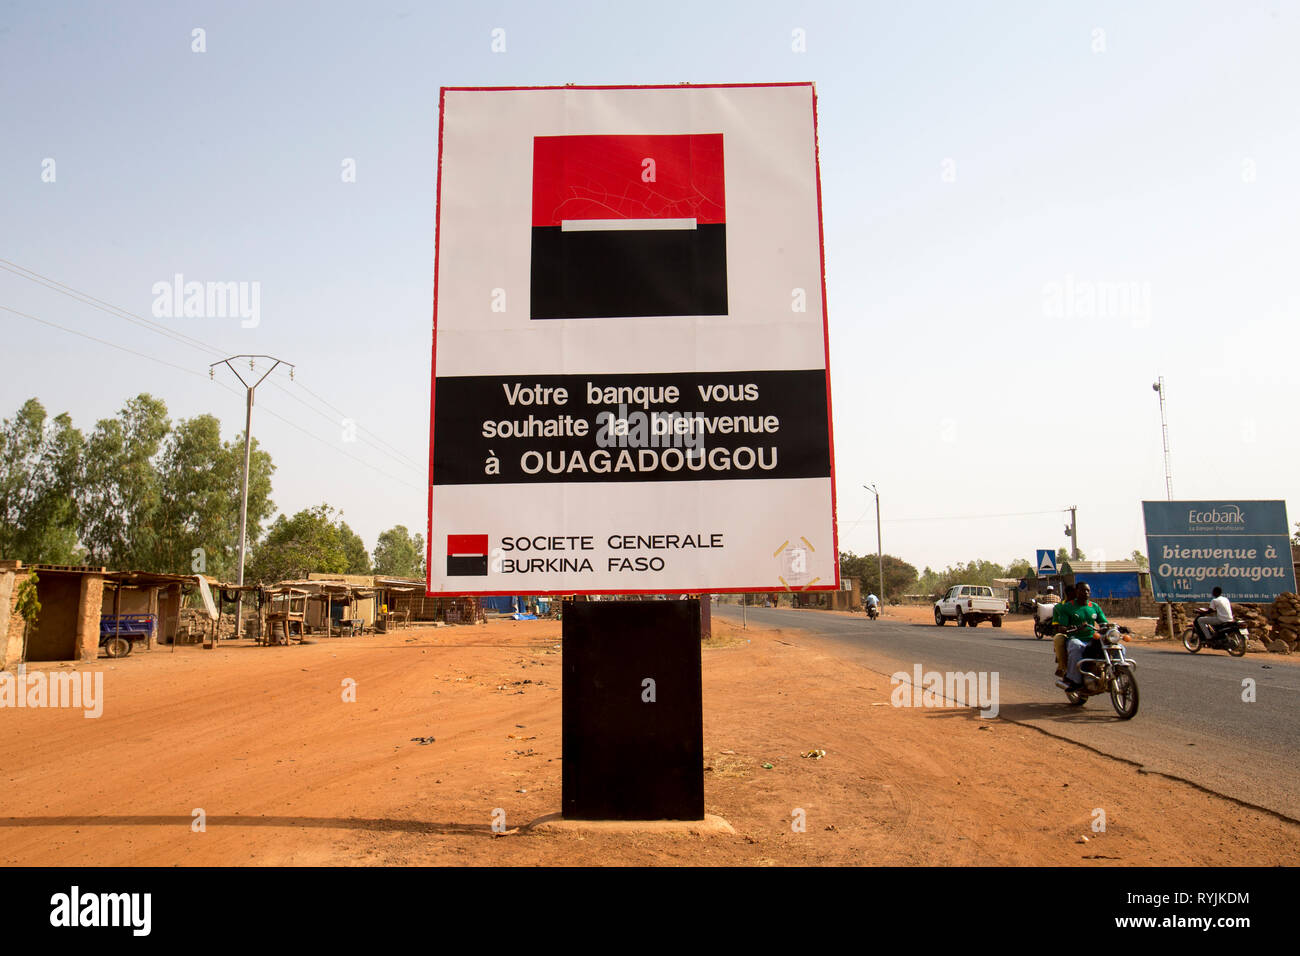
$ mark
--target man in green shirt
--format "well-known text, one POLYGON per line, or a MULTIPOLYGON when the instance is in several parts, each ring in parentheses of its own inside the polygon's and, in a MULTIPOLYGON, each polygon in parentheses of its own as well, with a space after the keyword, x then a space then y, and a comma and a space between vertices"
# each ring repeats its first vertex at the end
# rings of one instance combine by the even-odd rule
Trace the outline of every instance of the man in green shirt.
POLYGON ((1075 599, 1067 610, 1063 612, 1063 623, 1066 628, 1075 630, 1068 636, 1067 647, 1068 666, 1065 679, 1071 684, 1071 690, 1078 689, 1082 683, 1082 675, 1079 669, 1079 663, 1082 659, 1089 644, 1095 637, 1097 625, 1109 623, 1101 608, 1090 600, 1090 587, 1085 583, 1078 583, 1075 589, 1075 599))

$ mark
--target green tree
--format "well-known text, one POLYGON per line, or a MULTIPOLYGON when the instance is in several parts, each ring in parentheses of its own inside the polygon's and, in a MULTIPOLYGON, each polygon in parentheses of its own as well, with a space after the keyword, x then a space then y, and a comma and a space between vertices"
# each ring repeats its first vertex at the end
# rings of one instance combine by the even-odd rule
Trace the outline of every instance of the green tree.
POLYGON ((373 556, 375 573, 389 576, 415 578, 423 576, 423 537, 418 534, 411 536, 406 527, 399 525, 380 533, 373 556))
POLYGON ((18 559, 28 563, 74 564, 80 561, 77 545, 77 515, 74 500, 85 439, 65 412, 50 420, 40 402, 34 398, 25 402, 13 419, 0 421, 0 556, 18 559))
POLYGON ((885 593, 877 595, 883 599, 887 597, 894 598, 911 591, 918 579, 918 573, 915 567, 898 557, 888 554, 881 555, 879 561, 876 555, 858 555, 852 552, 840 552, 841 577, 858 578, 864 594, 878 592, 880 588, 880 573, 883 567, 885 593))
MULTIPOLYGON (((918 590, 922 593, 933 594, 941 594, 954 585, 971 585, 992 586, 994 579, 1024 576, 1013 574, 1012 570, 1020 566, 1015 563, 1009 568, 992 561, 979 559, 964 563, 959 562, 939 572, 926 567, 918 582, 918 590)), ((1024 562, 1024 566, 1028 568, 1028 562, 1024 562)))
POLYGON ((300 511, 291 517, 279 516, 271 526, 265 538, 254 550, 246 574, 246 581, 266 584, 288 579, 300 579, 310 572, 341 573, 367 573, 349 570, 360 565, 369 568, 368 558, 359 559, 356 553, 357 547, 364 554, 365 549, 359 538, 341 521, 342 513, 324 503, 318 506, 300 511))
POLYGON ((341 522, 339 528, 340 536, 346 559, 346 573, 363 575, 372 573, 372 567, 369 554, 361 538, 345 523, 341 522))
POLYGON ((1147 570, 1149 566, 1148 560, 1146 557, 1140 550, 1134 549, 1131 555, 1131 560, 1137 563, 1140 569, 1147 570))
POLYGON ((916 587, 917 593, 928 594, 934 593, 937 587, 937 583, 939 578, 939 573, 934 570, 930 567, 926 566, 919 575, 916 587))
POLYGON ((34 570, 15 588, 14 601, 14 611, 23 621, 21 660, 26 660, 29 637, 37 626, 41 608, 38 593, 39 578, 34 570))
MULTIPOLYGON (((1058 570, 1062 565, 1070 560, 1070 554, 1068 549, 1062 547, 1058 549, 1057 558, 1057 564, 1058 570)), ((1081 549, 1078 560, 1086 560, 1086 555, 1081 549)))
POLYGON ((1017 559, 1007 566, 1006 573, 1003 577, 1021 579, 1027 577, 1033 576, 1036 572, 1032 562, 1027 559, 1017 559))
MULTIPOLYGON (((237 577, 239 516, 243 467, 243 433, 230 442, 221 442, 219 419, 209 414, 179 422, 171 431, 157 464, 162 491, 155 523, 158 534, 155 550, 142 568, 175 573, 203 572, 228 581, 237 577)), ((271 498, 271 477, 275 469, 269 454, 259 448, 254 439, 250 457, 247 537, 255 545, 274 508, 271 498)))
MULTIPOLYGON (((223 444, 218 419, 208 414, 171 425, 164 402, 144 393, 126 403, 116 418, 101 420, 86 440, 65 413, 48 422, 39 400, 27 401, 14 419, 0 422, 0 555, 35 562, 68 564, 89 561, 119 569, 185 573, 201 571, 230 579, 235 576, 243 457, 242 436, 223 444)), ((274 508, 270 498, 273 463, 254 441, 251 457, 248 512, 248 539, 255 543, 274 508)))
POLYGON ((99 421, 86 444, 84 478, 80 493, 80 536, 93 563, 121 569, 147 569, 159 545, 156 520, 164 489, 153 464, 171 427, 165 403, 145 393, 127 402, 116 418, 99 421))

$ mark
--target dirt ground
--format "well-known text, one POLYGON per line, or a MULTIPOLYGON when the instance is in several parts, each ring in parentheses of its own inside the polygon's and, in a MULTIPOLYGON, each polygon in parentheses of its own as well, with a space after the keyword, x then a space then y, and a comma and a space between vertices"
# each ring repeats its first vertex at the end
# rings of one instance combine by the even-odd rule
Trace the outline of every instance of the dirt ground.
POLYGON ((232 642, 212 651, 183 646, 66 668, 104 672, 103 717, 87 720, 79 710, 4 709, 0 719, 0 863, 7 865, 404 865, 410 864, 1055 865, 1292 865, 1300 854, 1300 827, 1013 724, 983 720, 969 709, 892 708, 888 678, 844 661, 804 632, 732 628, 715 620, 715 639, 703 649, 706 810, 729 821, 737 834, 548 832, 527 824, 560 808, 561 715, 559 623, 501 621, 275 648, 232 642), (493 813, 499 808, 511 833, 492 833, 493 813), (1105 811, 1105 832, 1091 829, 1098 807, 1105 811), (814 748, 827 751, 821 759, 800 757, 814 748), (344 702, 352 680, 356 702, 344 702))

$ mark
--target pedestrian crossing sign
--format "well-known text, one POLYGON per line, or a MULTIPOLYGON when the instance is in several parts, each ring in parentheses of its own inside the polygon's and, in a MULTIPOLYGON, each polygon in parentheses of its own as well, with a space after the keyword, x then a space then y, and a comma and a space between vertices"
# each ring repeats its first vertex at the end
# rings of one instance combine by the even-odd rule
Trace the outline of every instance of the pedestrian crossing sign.
POLYGON ((1049 549, 1040 549, 1036 551, 1037 557, 1036 563, 1038 577, 1044 577, 1056 575, 1058 571, 1055 552, 1049 549))

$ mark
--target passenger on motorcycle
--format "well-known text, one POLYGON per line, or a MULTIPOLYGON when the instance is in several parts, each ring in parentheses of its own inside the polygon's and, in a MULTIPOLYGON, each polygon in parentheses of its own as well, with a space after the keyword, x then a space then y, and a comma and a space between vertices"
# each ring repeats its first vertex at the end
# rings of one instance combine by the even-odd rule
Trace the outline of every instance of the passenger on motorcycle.
POLYGON ((1073 604, 1075 597, 1075 585, 1066 585, 1064 589, 1065 600, 1055 603, 1052 618, 1052 623, 1056 631, 1053 637, 1054 650, 1057 664, 1056 676, 1064 677, 1068 666, 1066 645, 1067 639, 1064 623, 1064 618, 1073 604))
POLYGON ((1232 622, 1233 614, 1229 600, 1222 594, 1222 588, 1216 586, 1212 592, 1211 613, 1199 616, 1195 619, 1195 626, 1207 642, 1212 640, 1214 630, 1224 624, 1232 622))
POLYGON ((1063 623, 1070 631, 1067 642, 1068 665, 1065 677, 1072 691, 1082 687, 1082 675, 1078 664, 1085 657, 1097 656, 1101 646, 1096 637, 1096 625, 1109 623, 1101 608, 1090 600, 1090 587, 1085 583, 1076 584, 1074 600, 1063 614, 1063 623))

